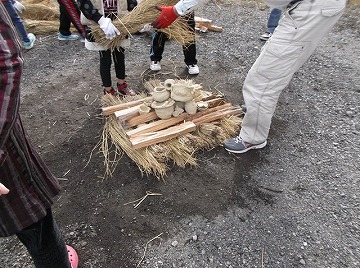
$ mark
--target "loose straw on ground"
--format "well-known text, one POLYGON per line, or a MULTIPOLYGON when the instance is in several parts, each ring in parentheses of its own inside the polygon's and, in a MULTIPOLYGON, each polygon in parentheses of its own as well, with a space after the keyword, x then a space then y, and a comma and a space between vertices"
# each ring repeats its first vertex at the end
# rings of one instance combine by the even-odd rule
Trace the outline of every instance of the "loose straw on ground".
POLYGON ((160 239, 160 236, 164 233, 160 233, 160 234, 156 236, 147 242, 145 246, 144 252, 142 257, 138 263, 136 267, 140 267, 140 265, 144 259, 145 258, 148 245, 150 243, 156 239, 160 239))
POLYGON ((162 194, 158 193, 153 193, 149 191, 146 191, 146 195, 141 198, 137 199, 137 200, 126 203, 124 205, 132 204, 138 202, 135 206, 134 204, 134 208, 135 208, 139 207, 142 202, 149 196, 162 196, 162 194))

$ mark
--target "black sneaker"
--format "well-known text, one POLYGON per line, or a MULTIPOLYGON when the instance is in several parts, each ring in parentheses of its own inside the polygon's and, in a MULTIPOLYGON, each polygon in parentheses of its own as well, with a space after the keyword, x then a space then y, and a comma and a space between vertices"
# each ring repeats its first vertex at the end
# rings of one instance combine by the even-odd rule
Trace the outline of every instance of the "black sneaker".
POLYGON ((266 139, 263 143, 257 144, 251 144, 244 141, 238 136, 236 137, 225 141, 223 145, 226 150, 233 153, 244 153, 252 149, 260 149, 265 147, 267 143, 266 139))
POLYGON ((267 32, 265 33, 260 36, 260 40, 265 41, 267 41, 272 35, 272 33, 267 32))

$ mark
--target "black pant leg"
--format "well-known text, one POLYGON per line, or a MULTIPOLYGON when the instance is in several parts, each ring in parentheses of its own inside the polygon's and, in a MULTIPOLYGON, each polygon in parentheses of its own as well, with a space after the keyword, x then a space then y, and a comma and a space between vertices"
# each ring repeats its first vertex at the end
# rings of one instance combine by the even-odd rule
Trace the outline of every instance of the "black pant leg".
POLYGON ((69 12, 72 12, 73 14, 77 13, 77 14, 80 19, 80 11, 76 3, 70 3, 68 6, 69 10, 67 10, 67 9, 62 2, 63 1, 58 1, 60 10, 60 21, 59 32, 63 35, 67 35, 65 36, 71 35, 70 27, 72 22, 79 33, 84 36, 85 34, 85 27, 82 25, 77 21, 72 21, 72 17, 70 16, 69 12))
POLYGON ((155 30, 152 34, 151 48, 150 53, 150 57, 151 61, 161 61, 163 52, 164 50, 165 43, 168 39, 166 35, 162 32, 159 32, 155 30))
POLYGON ((120 47, 119 49, 116 49, 112 52, 113 56, 114 63, 116 76, 119 79, 125 79, 126 75, 125 74, 125 57, 124 52, 125 52, 124 48, 120 47))
POLYGON ((195 24, 194 13, 192 12, 186 17, 189 27, 191 28, 194 35, 194 42, 188 45, 184 46, 183 45, 184 61, 187 66, 188 65, 197 64, 196 53, 195 34, 195 24))
POLYGON ((67 12, 66 8, 64 7, 60 1, 59 1, 60 17, 60 23, 59 30, 60 34, 64 35, 66 36, 71 35, 70 27, 71 23, 71 20, 68 15, 67 12))
POLYGON ((112 62, 111 55, 111 50, 107 50, 105 51, 99 51, 100 55, 100 74, 103 86, 105 87, 109 87, 112 85, 111 74, 111 66, 112 62))
POLYGON ((36 268, 71 268, 65 243, 59 228, 55 222, 52 213, 51 209, 47 209, 47 214, 44 218, 30 226, 21 231, 16 234, 20 241, 24 244, 31 256, 34 262, 36 268))

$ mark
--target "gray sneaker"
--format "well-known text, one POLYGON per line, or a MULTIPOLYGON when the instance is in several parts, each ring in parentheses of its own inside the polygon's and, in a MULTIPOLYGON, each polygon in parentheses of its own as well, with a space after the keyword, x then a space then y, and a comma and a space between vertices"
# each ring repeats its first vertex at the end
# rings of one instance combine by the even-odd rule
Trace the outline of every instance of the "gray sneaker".
POLYGON ((244 141, 238 136, 236 137, 225 141, 223 145, 226 150, 233 153, 244 153, 252 149, 258 149, 262 148, 266 146, 267 142, 266 139, 263 143, 257 144, 251 144, 244 141))

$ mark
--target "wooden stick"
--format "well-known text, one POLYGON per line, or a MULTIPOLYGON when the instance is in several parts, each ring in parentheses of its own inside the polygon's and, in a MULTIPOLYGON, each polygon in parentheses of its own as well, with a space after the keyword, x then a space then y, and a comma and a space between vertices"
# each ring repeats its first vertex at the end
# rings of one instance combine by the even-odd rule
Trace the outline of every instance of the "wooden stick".
POLYGON ((154 144, 167 141, 177 137, 184 134, 194 131, 196 129, 196 125, 194 123, 190 122, 185 122, 183 124, 171 127, 167 129, 159 131, 154 134, 145 137, 140 135, 130 139, 133 149, 137 149, 145 147, 154 144))
POLYGON ((140 115, 130 119, 125 122, 125 124, 127 127, 131 127, 139 125, 153 120, 158 119, 158 117, 155 112, 156 111, 152 111, 152 112, 140 115))
POLYGON ((148 132, 152 132, 167 128, 168 127, 179 123, 185 120, 187 114, 183 113, 185 114, 182 114, 177 117, 172 117, 168 119, 163 120, 159 120, 139 127, 135 129, 127 131, 126 134, 130 137, 134 137, 140 134, 148 132))
POLYGON ((101 108, 102 110, 102 114, 105 116, 109 115, 117 111, 129 108, 143 103, 145 99, 139 99, 141 100, 137 100, 129 102, 119 104, 111 106, 101 108))

